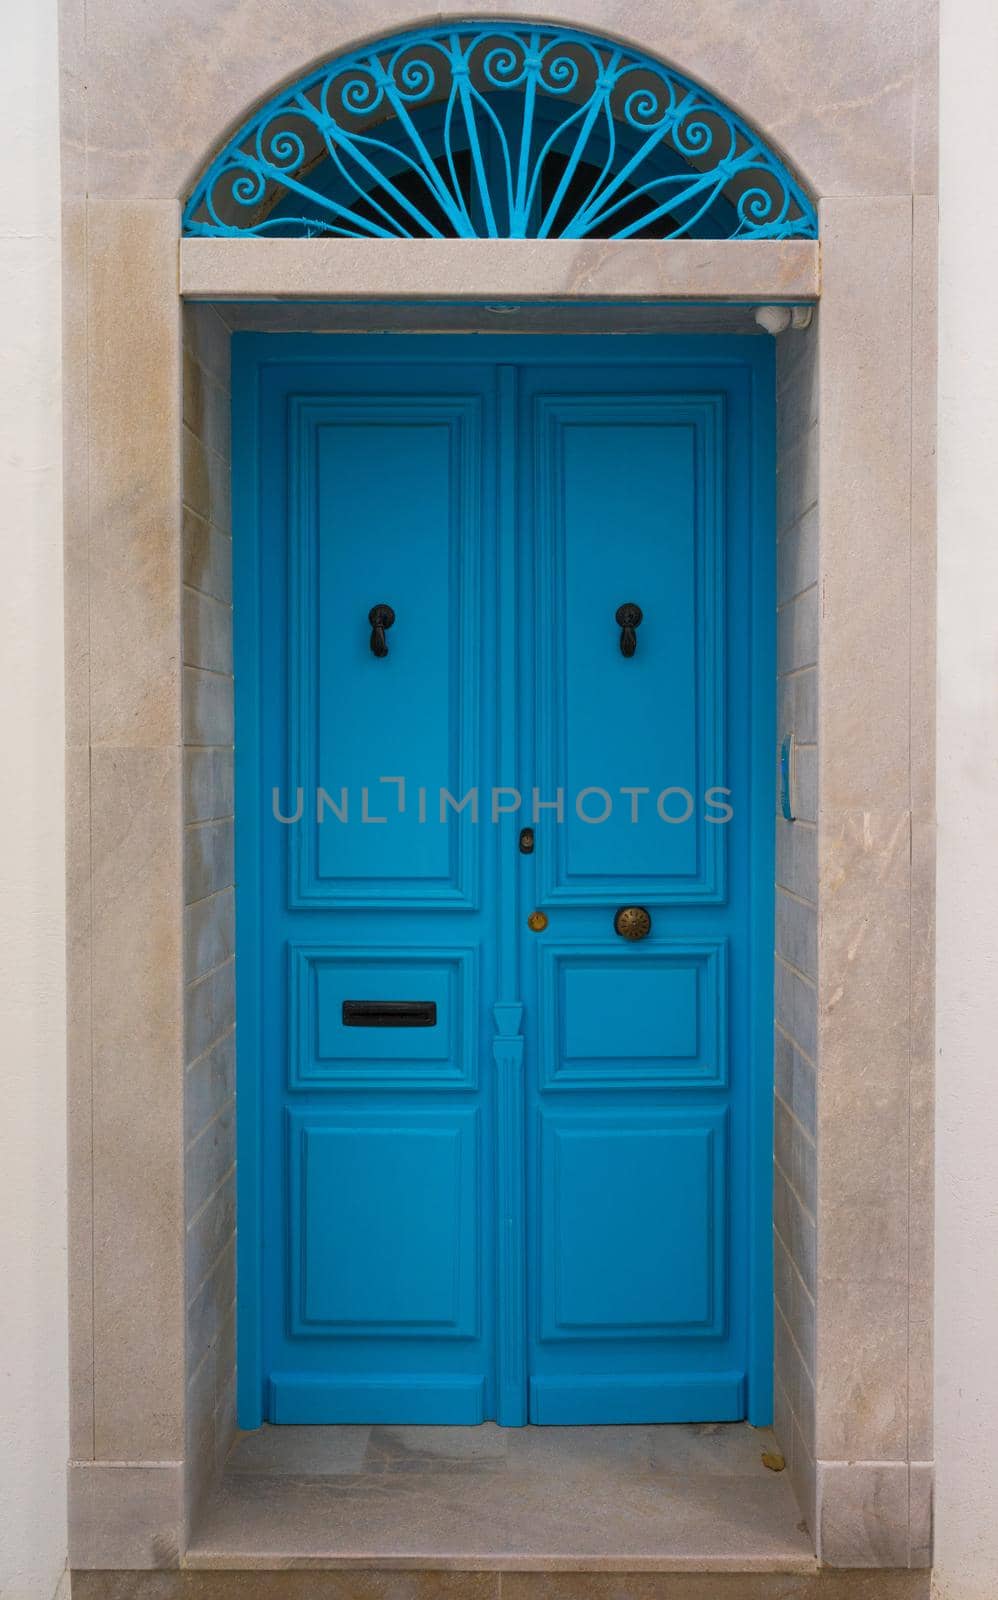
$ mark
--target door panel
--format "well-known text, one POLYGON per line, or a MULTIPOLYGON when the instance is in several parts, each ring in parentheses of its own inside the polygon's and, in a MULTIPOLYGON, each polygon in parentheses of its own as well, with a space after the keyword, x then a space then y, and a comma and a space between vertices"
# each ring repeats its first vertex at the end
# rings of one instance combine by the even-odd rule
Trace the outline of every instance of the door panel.
POLYGON ((495 646, 486 620, 494 587, 495 377, 492 370, 317 362, 263 365, 258 400, 263 440, 260 480, 261 791, 279 787, 283 822, 266 812, 260 832, 260 923, 263 1413, 273 1421, 480 1421, 493 1410, 494 1233, 491 1084, 482 1082, 483 996, 495 987, 495 867, 467 810, 442 823, 432 810, 441 787, 457 798, 490 776, 493 720, 479 698, 484 668, 495 678, 495 646), (369 612, 379 604, 393 607, 385 654, 374 653, 369 612))
POLYGON ((524 898, 545 910, 549 924, 523 940, 530 1164, 530 1416, 533 1421, 587 1422, 679 1420, 693 1400, 720 1421, 744 1416, 747 1360, 748 1211, 731 1197, 744 1193, 749 1097, 747 1021, 749 632, 742 603, 751 575, 743 485, 733 481, 729 433, 745 424, 736 390, 665 368, 604 366, 598 373, 536 366, 521 381, 521 431, 532 443, 524 458, 523 524, 533 530, 532 590, 520 610, 537 637, 532 726, 525 729, 524 751, 545 802, 565 793, 564 824, 550 805, 538 810, 535 852, 524 865, 524 898), (614 936, 614 910, 635 904, 651 912, 651 932, 640 944, 614 936), (625 655, 615 611, 626 601, 642 608, 634 652, 625 655), (730 792, 735 815, 727 825, 707 800, 730 792))
POLYGON ((476 834, 472 826, 430 827, 420 820, 419 789, 435 797, 442 785, 458 799, 480 778, 477 693, 481 639, 478 586, 483 457, 480 396, 426 393, 398 400, 389 394, 294 398, 290 408, 292 563, 292 767, 310 800, 304 827, 294 829, 292 904, 334 906, 476 904, 476 834), (397 615, 386 635, 388 656, 376 664, 371 654, 369 612, 376 604, 391 604, 397 615), (315 795, 325 789, 322 821, 316 821, 315 795))
POLYGON ((240 1064, 240 1421, 584 1423, 767 1418, 768 1316, 767 1018, 771 1019, 770 558, 750 537, 770 538, 767 435, 758 418, 772 403, 772 351, 763 341, 635 339, 324 339, 236 336, 236 469, 243 508, 236 605, 240 1064), (615 934, 614 912, 631 904, 651 913, 649 936, 632 944, 615 934), (626 601, 642 607, 633 653, 623 653, 616 609, 626 601), (373 652, 370 609, 391 606, 386 655, 373 652), (534 828, 533 850, 516 848, 524 825, 534 828))
POLYGON ((664 1339, 689 1333, 716 1334, 723 1325, 725 1310, 724 1167, 725 1113, 685 1109, 663 1114, 642 1108, 631 1113, 553 1112, 543 1118, 540 1310, 541 1337, 546 1341, 664 1339))
POLYGON ((542 948, 538 1003, 538 1082, 542 1089, 697 1088, 725 1085, 728 1066, 727 941, 693 943, 656 941, 623 948, 620 942, 581 941, 564 947, 548 943, 542 948))
POLYGON ((631 812, 655 811, 663 788, 678 790, 661 803, 668 816, 682 816, 690 796, 724 782, 723 657, 723 544, 718 462, 723 446, 720 399, 654 394, 638 397, 626 391, 615 395, 535 394, 527 424, 537 449, 535 494, 538 644, 536 770, 541 800, 550 801, 561 786, 570 798, 551 848, 541 852, 539 893, 544 902, 617 904, 640 895, 648 902, 719 898, 723 893, 724 835, 706 825, 699 807, 688 825, 634 826, 631 812), (627 601, 639 604, 643 613, 633 658, 621 654, 615 612, 627 601), (618 802, 606 816, 608 794, 618 802))

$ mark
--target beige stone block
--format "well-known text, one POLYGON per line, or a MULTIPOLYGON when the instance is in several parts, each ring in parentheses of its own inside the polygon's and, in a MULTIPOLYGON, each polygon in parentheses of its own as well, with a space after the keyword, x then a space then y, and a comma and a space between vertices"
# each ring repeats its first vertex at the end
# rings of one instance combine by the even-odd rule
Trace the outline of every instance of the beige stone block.
POLYGON ((933 1384, 934 1198, 934 1058, 912 1057, 910 1076, 909 1271, 909 1445, 912 1456, 926 1461, 933 1455, 933 1384))
POLYGON ((157 1462, 71 1462, 69 1468, 69 1564, 74 1569, 177 1569, 183 1545, 183 1467, 180 1460, 157 1462))
MULTIPOLYGON (((514 1572, 502 1574, 502 1600, 928 1600, 927 1578, 912 1584, 913 1574, 892 1572, 873 1574, 866 1572, 779 1573, 749 1572, 685 1572, 628 1573, 514 1572)), ((379 1590, 376 1595, 351 1596, 351 1600, 383 1600, 379 1590)), ((324 1591, 313 1600, 331 1600, 324 1591)), ((408 1591, 403 1591, 398 1600, 409 1600, 408 1591)))
POLYGON ((788 437, 782 439, 777 459, 777 511, 776 522, 779 537, 811 507, 817 503, 819 488, 819 429, 814 425, 802 435, 794 428, 788 437))
POLYGON ((235 939, 234 891, 230 888, 223 888, 185 907, 185 974, 188 982, 195 980, 227 960, 233 955, 235 939))
MULTIPOLYGON (((211 489, 209 477, 209 457, 203 442, 185 416, 181 439, 182 469, 182 494, 185 509, 193 512, 205 520, 211 520, 211 489)), ((198 412, 200 412, 200 394, 198 393, 198 412)))
MULTIPOLYGON (((73 1572, 73 1600, 500 1600, 500 1575, 495 1572, 383 1570, 221 1571, 188 1569, 182 1572, 73 1572)), ((910 1593, 892 1590, 876 1598, 881 1600, 914 1600, 910 1593)), ((702 1589, 682 1600, 719 1600, 718 1594, 702 1589)), ((762 1588, 740 1594, 737 1600, 762 1600, 762 1588)), ((874 1600, 865 1591, 862 1597, 849 1595, 847 1600, 874 1600)), ((660 1600, 673 1600, 673 1595, 657 1590, 660 1600)), ((651 1590, 645 1590, 633 1600, 644 1600, 651 1590)), ((783 1600, 798 1600, 798 1596, 787 1593, 783 1600)), ((846 1600, 833 1594, 827 1600, 846 1600)), ((801 1600, 809 1600, 802 1589, 801 1600)))
POLYGON ((58 0, 58 20, 60 72, 59 79, 60 177, 63 199, 75 205, 86 196, 87 117, 86 50, 86 8, 84 0, 58 0))
POLYGON ((817 940, 818 924, 817 909, 813 904, 795 898, 779 887, 776 892, 776 951, 784 960, 813 981, 817 982, 817 940))
POLYGON ((184 580, 189 586, 229 606, 232 601, 232 540, 186 506, 182 528, 182 543, 184 547, 184 580))
POLYGON ((230 1100, 187 1148, 185 1154, 186 1216, 192 1219, 217 1191, 223 1179, 235 1163, 235 1101, 230 1100))
POLYGON ((821 1561, 831 1566, 851 1568, 876 1567, 906 1567, 908 1562, 908 1465, 901 1460, 847 1461, 821 1459, 817 1462, 818 1550, 821 1561))
POLYGON ((918 1461, 912 1460, 909 1471, 909 1567, 926 1570, 932 1566, 933 1546, 933 1500, 934 1466, 932 1461, 918 1461))
POLYGON ((90 606, 93 739, 98 744, 148 747, 178 742, 180 714, 179 459, 176 413, 180 380, 179 333, 175 275, 176 213, 173 205, 91 200, 88 206, 88 382, 89 386, 90 606))
POLYGON ((232 674, 232 616, 231 607, 196 590, 185 587, 183 599, 183 656, 185 664, 223 674, 232 674))
POLYGON ((937 442, 936 437, 938 203, 934 197, 917 195, 913 203, 912 365, 911 538, 911 710, 912 722, 911 789, 913 810, 934 813, 935 753, 937 506, 936 499, 937 442))
POLYGON ((775 1230, 797 1268, 808 1291, 814 1296, 817 1278, 817 1248, 815 1222, 780 1172, 776 1171, 774 1175, 773 1201, 775 1230))
POLYGON ((216 1193, 191 1222, 187 1234, 186 1282, 188 1301, 192 1300, 207 1276, 231 1241, 235 1228, 235 1170, 231 1169, 216 1193))
MULTIPOLYGON (((184 883, 185 901, 188 906, 209 896, 216 896, 234 882, 233 859, 234 824, 231 818, 187 826, 184 831, 184 883)), ((199 926, 203 926, 203 919, 213 914, 209 909, 198 914, 199 926)), ((188 970, 188 978, 194 975, 188 970)))
POLYGON ((777 549, 777 589, 778 601, 781 607, 816 584, 819 576, 818 551, 818 533, 819 515, 816 501, 800 518, 782 532, 777 549))
POLYGON ((216 307, 206 304, 186 304, 183 311, 183 335, 184 345, 207 378, 227 395, 231 389, 231 332, 216 307))
POLYGON ((822 707, 821 809, 867 808, 896 811, 909 805, 909 697, 911 502, 911 201, 902 198, 885 200, 835 199, 822 205, 823 295, 820 328, 821 635, 822 707))
POLYGON ((233 681, 231 677, 189 667, 183 671, 183 723, 184 743, 191 745, 208 745, 231 746, 233 742, 233 681))
POLYGON ((90 522, 89 489, 87 319, 87 223, 85 202, 66 200, 62 215, 62 434, 64 590, 65 630, 64 634, 66 742, 68 747, 87 745, 90 739, 90 522))
POLYGON ((186 1073, 185 1133, 186 1140, 193 1139, 235 1093, 235 1060, 236 1038, 235 1031, 231 1030, 191 1064, 186 1073))
MULTIPOLYGON (((907 1291, 905 1283, 826 1279, 822 1274, 817 1289, 817 1456, 819 1460, 900 1460, 907 1451, 907 1291)), ((820 1245, 824 1251, 824 1220, 820 1245)))
POLYGON ((229 1455, 238 1435, 237 1416, 237 1375, 234 1368, 224 1379, 221 1373, 217 1374, 218 1395, 215 1418, 215 1472, 220 1475, 223 1471, 229 1455))
POLYGON ((817 1005, 814 985, 778 957, 775 963, 775 1013, 777 1025, 813 1060, 816 1055, 817 1005))
POLYGON ((806 1451, 813 1456, 815 1433, 815 1398, 814 1385, 781 1307, 777 1306, 774 1319, 774 1364, 777 1378, 786 1391, 794 1417, 806 1451))
POLYGON ((818 720, 818 681, 816 668, 810 668, 786 677, 781 677, 778 683, 778 738, 782 738, 785 733, 794 732, 799 742, 814 744, 817 738, 818 720))
POLYGON ((214 820, 233 816, 234 806, 233 750, 224 748, 189 748, 184 750, 184 819, 189 824, 214 820))
POLYGON ((202 438, 204 403, 203 393, 205 376, 195 356, 188 347, 185 340, 182 351, 182 420, 185 427, 197 438, 202 438))
POLYGON ((816 1525, 815 1500, 815 1466, 813 1458, 807 1450, 789 1400, 777 1376, 774 1385, 774 1431, 786 1461, 786 1470, 791 1482, 805 1528, 812 1536, 816 1525))
POLYGON ((803 745, 798 743, 796 749, 796 763, 795 780, 792 799, 795 818, 801 821, 816 823, 818 819, 818 750, 816 745, 803 745))
POLYGON ((203 1515, 203 1508, 210 1503, 213 1493, 214 1464, 216 1453, 215 1418, 212 1400, 214 1392, 214 1363, 210 1352, 189 1383, 187 1405, 187 1436, 185 1456, 185 1487, 186 1521, 193 1532, 203 1515))
POLYGON ((783 1102, 777 1097, 775 1104, 774 1152, 777 1165, 809 1212, 816 1214, 816 1151, 813 1139, 803 1128, 783 1102))
POLYGON ((817 1125, 816 1097, 817 1093, 815 1067, 781 1029, 776 1028, 774 1042, 775 1076, 775 1091, 794 1114, 803 1127, 813 1136, 817 1125))
MULTIPOLYGON (((845 0, 830 11, 816 0, 794 6, 787 0, 771 0, 762 11, 747 0, 738 0, 719 17, 702 6, 682 3, 665 14, 655 0, 565 0, 558 13, 562 22, 621 39, 670 63, 707 86, 771 135, 818 194, 895 194, 910 191, 912 163, 912 96, 920 43, 907 6, 894 9, 845 0), (753 47, 760 35, 773 43, 765 52, 753 47)), ((220 131, 238 125, 252 106, 301 73, 303 66, 399 28, 407 20, 386 4, 342 4, 332 17, 318 0, 306 0, 289 16, 260 0, 243 0, 235 30, 229 9, 199 9, 193 0, 179 0, 169 8, 124 12, 115 0, 94 0, 88 8, 90 180, 94 192, 170 197, 185 194, 218 142, 220 131)), ((499 0, 468 0, 463 15, 502 15, 499 0)), ((548 20, 550 8, 540 0, 524 0, 516 15, 548 20)))
POLYGON ((581 300, 647 300, 652 298, 773 301, 811 299, 819 293, 819 255, 815 241, 710 241, 475 239, 332 240, 328 239, 186 238, 181 243, 181 293, 190 300, 215 300, 288 297, 311 301, 332 297, 349 300, 492 300, 503 294, 521 303, 563 297, 581 300))
POLYGON ((778 885, 801 898, 817 904, 818 894, 818 837, 816 829, 802 820, 789 822, 779 817, 776 823, 776 880, 778 885))
POLYGON ((183 1350, 182 1291, 183 1185, 178 1155, 183 1128, 180 765, 179 750, 96 749, 92 756, 94 1352, 96 1456, 116 1461, 178 1459, 182 1445, 183 1350))
POLYGON ((940 28, 938 0, 915 0, 914 72, 912 116, 913 120, 912 185, 917 201, 925 196, 932 197, 938 192, 939 70, 939 36, 940 28))
POLYGON ((186 992, 185 1015, 186 1060, 191 1063, 201 1056, 233 1027, 235 1020, 234 961, 230 960, 204 977, 189 985, 186 992))
POLYGON ((821 306, 815 306, 811 323, 806 330, 789 329, 777 340, 777 440, 798 438, 817 422, 819 411, 818 362, 818 321, 821 306))
POLYGON ((70 1445, 75 1458, 88 1459, 94 1452, 93 1235, 93 1081, 91 968, 92 952, 90 818, 90 753, 88 749, 68 748, 65 760, 67 847, 67 1039, 68 1226, 70 1411, 70 1445))
POLYGON ((821 837, 821 875, 824 898, 821 915, 820 994, 821 1073, 819 1122, 824 1182, 822 1205, 843 1199, 878 1201, 908 1191, 909 968, 909 816, 850 812, 823 818, 821 837))
POLYGON ((914 1454, 933 1447, 934 1437, 934 1400, 932 1291, 930 1287, 913 1286, 908 1332, 909 1372, 909 1450, 914 1454))
MULTIPOLYGON (((413 298, 391 301, 341 300, 225 301, 217 306, 232 331, 348 333, 366 332, 465 333, 496 333, 496 313, 488 309, 489 302, 470 300, 419 300, 413 298)), ((737 334, 758 341, 769 338, 755 321, 753 305, 734 301, 690 302, 679 299, 636 300, 628 297, 602 299, 596 307, 583 295, 573 299, 518 301, 516 311, 503 315, 504 331, 524 333, 592 333, 597 329, 608 334, 737 334)))
POLYGON ((183 513, 182 535, 183 549, 183 579, 184 583, 227 604, 232 604, 232 543, 230 537, 222 533, 185 506, 183 513))
POLYGON ((782 1240, 777 1236, 774 1242, 775 1294, 777 1303, 807 1373, 813 1381, 815 1369, 815 1343, 816 1317, 814 1301, 782 1240))
POLYGON ((823 1145, 823 1192, 819 1241, 819 1278, 833 1296, 839 1285, 889 1285, 897 1291, 908 1290, 908 1216, 903 1184, 892 1173, 884 1178, 881 1196, 874 1191, 861 1197, 849 1169, 827 1172, 823 1145))
POLYGON ((236 1278, 235 1243, 234 1237, 225 1246, 213 1267, 194 1294, 187 1311, 188 1345, 188 1363, 192 1372, 196 1372, 208 1350, 218 1345, 223 1327, 233 1312, 236 1278))
MULTIPOLYGON (((213 375, 201 366, 186 342, 183 349, 183 423, 201 442, 207 451, 220 457, 227 462, 231 459, 231 397, 227 382, 224 387, 213 375)), ((195 310, 211 310, 206 307, 194 307, 195 310)))
POLYGON ((777 636, 777 654, 778 670, 781 675, 815 665, 818 659, 818 585, 812 586, 780 609, 778 613, 777 636))

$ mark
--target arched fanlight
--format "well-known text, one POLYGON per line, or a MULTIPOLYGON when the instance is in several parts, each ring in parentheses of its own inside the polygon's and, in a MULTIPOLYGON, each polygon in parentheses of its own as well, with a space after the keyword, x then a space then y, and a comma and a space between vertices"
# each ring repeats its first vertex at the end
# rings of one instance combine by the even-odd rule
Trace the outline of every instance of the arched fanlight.
POLYGON ((748 125, 703 88, 648 57, 608 40, 557 26, 491 21, 459 23, 398 35, 331 61, 276 96, 249 119, 205 170, 184 209, 185 235, 377 238, 419 237, 815 239, 818 223, 813 203, 785 166, 748 125))

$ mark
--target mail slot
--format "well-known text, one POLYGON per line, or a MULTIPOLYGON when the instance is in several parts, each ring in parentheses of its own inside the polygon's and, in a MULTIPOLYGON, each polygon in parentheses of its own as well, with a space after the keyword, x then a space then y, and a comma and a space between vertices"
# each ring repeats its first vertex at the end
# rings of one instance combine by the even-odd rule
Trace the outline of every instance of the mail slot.
POLYGON ((344 1026, 361 1027, 433 1027, 437 1021, 436 1001, 380 1000, 356 1001, 344 1000, 342 1004, 342 1021, 344 1026))

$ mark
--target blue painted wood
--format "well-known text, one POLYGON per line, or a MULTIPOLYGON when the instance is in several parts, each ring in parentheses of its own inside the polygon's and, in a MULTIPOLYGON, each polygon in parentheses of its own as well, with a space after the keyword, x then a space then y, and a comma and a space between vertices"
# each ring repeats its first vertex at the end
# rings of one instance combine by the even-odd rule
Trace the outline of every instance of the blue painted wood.
POLYGON ((525 1242, 527 1221, 526 1202, 524 1051, 521 1003, 497 1003, 493 1008, 497 1031, 492 1050, 496 1069, 497 1319, 497 1421, 504 1426, 522 1426, 528 1421, 525 1242))
POLYGON ((658 1422, 738 1421, 744 1418, 746 1409, 745 1380, 741 1372, 705 1375, 697 1369, 689 1372, 606 1378, 588 1375, 570 1379, 532 1377, 530 1381, 530 1416, 535 1424, 558 1426, 577 1424, 581 1415, 594 1424, 632 1424, 658 1422))
POLYGON ((765 340, 251 337, 235 338, 236 596, 240 1069, 240 1420, 590 1422, 768 1417, 771 1403, 770 1157, 772 893, 772 350, 765 340), (433 1029, 359 1029, 343 1025, 345 999, 432 999, 433 1029), (612 934, 616 904, 648 905, 652 936, 630 947, 612 934), (371 655, 366 612, 377 601, 397 609, 386 659, 371 655), (610 790, 617 807, 608 824, 581 820, 573 804, 579 787, 610 790), (613 611, 626 599, 644 608, 635 656, 623 657, 613 611), (491 825, 487 793, 497 784, 521 791, 526 809, 491 825), (458 799, 477 784, 481 811, 435 812, 441 783, 458 799), (298 824, 274 820, 272 788, 292 816, 299 785, 306 792, 298 824), (527 932, 525 912, 541 905, 550 919, 543 934, 527 932), (515 835, 533 821, 537 850, 520 855, 515 835), (318 822, 313 783, 332 798, 318 822))

